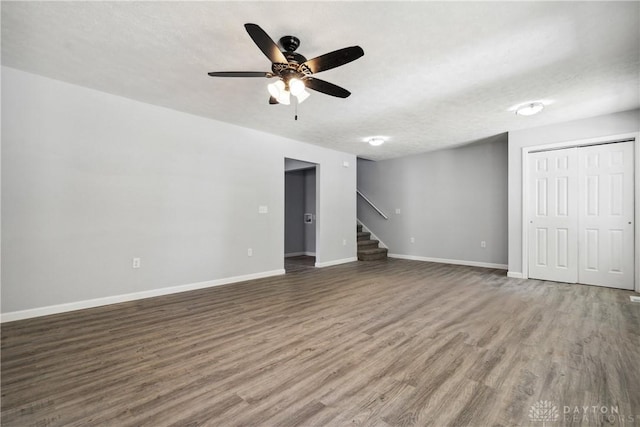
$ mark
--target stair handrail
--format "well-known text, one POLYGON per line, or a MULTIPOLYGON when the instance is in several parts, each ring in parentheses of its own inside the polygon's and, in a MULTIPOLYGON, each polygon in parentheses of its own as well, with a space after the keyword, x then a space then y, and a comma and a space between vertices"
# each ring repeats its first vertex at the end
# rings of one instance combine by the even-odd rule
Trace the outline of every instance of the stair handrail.
POLYGON ((368 198, 358 189, 356 189, 357 195, 358 195, 364 199, 370 206, 386 220, 388 220, 388 216, 383 212, 368 198))

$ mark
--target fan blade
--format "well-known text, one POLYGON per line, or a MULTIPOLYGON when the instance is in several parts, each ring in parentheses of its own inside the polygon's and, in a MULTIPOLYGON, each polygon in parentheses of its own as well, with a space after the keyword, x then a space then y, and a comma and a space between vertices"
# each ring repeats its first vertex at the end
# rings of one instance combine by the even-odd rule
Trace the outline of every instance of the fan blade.
POLYGON ((346 98, 351 94, 348 90, 328 82, 313 77, 309 77, 304 80, 305 86, 310 89, 333 96, 341 98, 346 98))
POLYGON ((279 104, 279 103, 272 95, 269 99, 269 104, 272 105, 279 104))
POLYGON ((238 72, 234 71, 229 72, 209 72, 207 75, 215 77, 272 77, 271 73, 263 72, 248 72, 240 71, 238 72))
POLYGON ((286 58, 280 50, 275 42, 256 24, 247 23, 244 27, 254 42, 272 63, 280 63, 287 64, 288 62, 286 58))
POLYGON ((351 62, 363 56, 364 52, 362 48, 358 46, 353 46, 331 52, 309 60, 302 64, 301 67, 307 66, 313 74, 328 70, 351 62))

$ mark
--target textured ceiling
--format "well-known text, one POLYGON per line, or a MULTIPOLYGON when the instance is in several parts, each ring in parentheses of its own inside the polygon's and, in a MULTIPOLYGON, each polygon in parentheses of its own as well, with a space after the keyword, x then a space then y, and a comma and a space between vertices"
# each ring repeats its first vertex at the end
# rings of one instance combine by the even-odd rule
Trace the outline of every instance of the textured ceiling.
POLYGON ((392 158, 470 142, 503 132, 632 109, 640 106, 640 2, 148 2, 2 2, 2 65, 146 102, 376 159, 392 158), (275 40, 291 33, 302 40, 298 52, 310 58, 347 46, 361 45, 366 56, 344 66, 317 75, 352 92, 346 100, 315 93, 298 108, 299 121, 294 121, 294 106, 268 105, 267 79, 228 79, 207 77, 207 72, 233 70, 270 71, 270 63, 250 39, 242 24, 257 23, 275 40), (538 116, 521 118, 508 109, 513 105, 532 100, 548 100, 549 106, 538 116), (388 143, 372 148, 362 140, 373 135, 387 137, 388 143))

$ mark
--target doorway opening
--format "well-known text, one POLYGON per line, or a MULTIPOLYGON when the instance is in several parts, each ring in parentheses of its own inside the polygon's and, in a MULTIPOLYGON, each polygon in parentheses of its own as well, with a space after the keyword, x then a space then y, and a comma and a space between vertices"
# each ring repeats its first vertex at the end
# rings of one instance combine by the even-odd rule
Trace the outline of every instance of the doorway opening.
POLYGON ((317 164, 294 159, 285 158, 285 209, 284 264, 286 272, 302 271, 315 267, 317 254, 317 218, 316 214, 317 202, 317 164))

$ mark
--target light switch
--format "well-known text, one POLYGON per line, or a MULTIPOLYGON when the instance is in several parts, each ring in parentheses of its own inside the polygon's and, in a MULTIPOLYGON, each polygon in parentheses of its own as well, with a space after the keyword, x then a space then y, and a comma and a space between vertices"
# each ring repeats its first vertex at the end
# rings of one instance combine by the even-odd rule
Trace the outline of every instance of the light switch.
POLYGON ((261 214, 265 214, 268 213, 268 207, 264 205, 260 205, 259 208, 258 212, 261 214))

